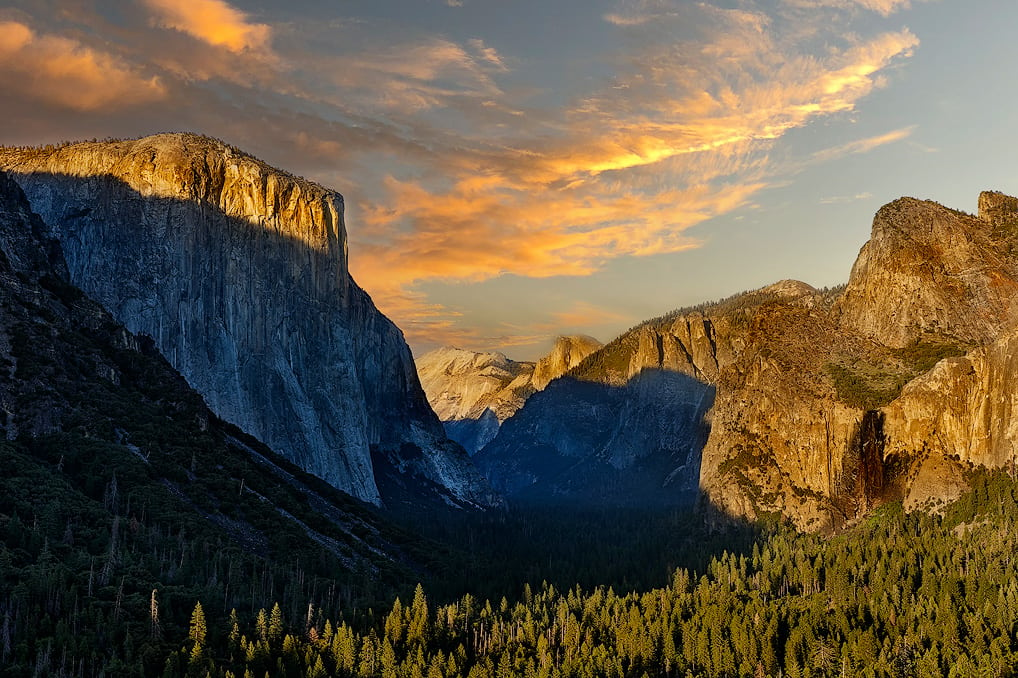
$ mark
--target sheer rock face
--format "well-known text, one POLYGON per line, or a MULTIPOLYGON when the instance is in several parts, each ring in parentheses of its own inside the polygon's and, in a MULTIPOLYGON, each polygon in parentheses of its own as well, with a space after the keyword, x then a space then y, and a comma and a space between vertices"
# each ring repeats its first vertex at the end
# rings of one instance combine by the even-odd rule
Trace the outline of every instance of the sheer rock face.
POLYGON ((304 468, 362 500, 379 503, 370 448, 396 453, 408 443, 426 452, 410 465, 462 502, 483 502, 487 490, 462 453, 449 445, 420 388, 413 361, 400 331, 375 309, 369 297, 349 278, 342 197, 337 193, 279 171, 218 141, 189 134, 170 134, 123 142, 74 144, 53 150, 0 149, 0 165, 11 170, 36 209, 63 245, 72 281, 104 306, 131 331, 151 336, 160 350, 221 417, 236 424, 304 468))
POLYGON ((864 245, 854 266, 840 307, 843 324, 889 347, 903 347, 925 335, 935 334, 971 343, 986 343, 1016 317, 1018 294, 1018 261, 1015 249, 1017 241, 1014 198, 985 192, 980 198, 980 218, 952 210, 930 201, 902 198, 881 208, 875 217, 870 241, 864 245))
POLYGON ((1013 312, 1018 293, 1018 270, 1014 258, 1018 200, 999 194, 982 194, 979 218, 950 210, 935 203, 904 198, 881 208, 874 220, 872 238, 861 251, 843 295, 830 307, 817 302, 809 315, 775 327, 773 311, 754 317, 765 339, 752 364, 740 359, 722 372, 709 441, 702 455, 701 486, 707 499, 727 513, 747 517, 777 510, 805 529, 821 529, 854 520, 883 500, 904 497, 907 509, 933 507, 957 497, 964 485, 959 468, 967 462, 997 468, 1008 462, 1018 429, 1011 402, 1018 397, 1018 364, 1013 312), (926 345, 948 345, 969 353, 920 366, 913 357, 926 345), (863 408, 849 397, 860 381, 884 385, 878 402, 863 408), (839 369, 851 379, 833 379, 839 369))
POLYGON ((943 360, 931 370, 905 386, 900 396, 885 408, 889 455, 957 457, 960 461, 998 468, 1010 465, 1018 452, 1018 329, 1010 329, 991 344, 978 348, 963 356, 943 360))
POLYGON ((432 407, 444 423, 447 434, 473 455, 495 437, 501 424, 518 411, 532 394, 543 389, 553 380, 581 362, 584 357, 602 345, 595 338, 582 336, 559 336, 552 351, 536 363, 514 361, 497 352, 480 353, 449 347, 437 349, 422 356, 416 361, 421 383, 432 407))

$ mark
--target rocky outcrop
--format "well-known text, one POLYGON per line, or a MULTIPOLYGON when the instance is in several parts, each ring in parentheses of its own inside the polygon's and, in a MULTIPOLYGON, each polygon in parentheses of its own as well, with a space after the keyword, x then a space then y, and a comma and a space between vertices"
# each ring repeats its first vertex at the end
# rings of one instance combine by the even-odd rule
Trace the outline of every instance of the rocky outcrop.
POLYGON ((1004 195, 984 193, 980 199, 981 218, 954 211, 934 202, 903 198, 882 207, 874 219, 872 236, 860 252, 839 307, 842 324, 890 347, 903 347, 930 334, 976 344, 989 341, 1018 314, 1018 231, 1006 227, 1009 202, 1004 195))
POLYGON ((532 384, 534 389, 539 391, 544 389, 550 382, 564 374, 577 365, 588 355, 601 347, 602 343, 595 338, 585 335, 558 336, 552 350, 538 361, 533 371, 532 384))
POLYGON ((985 191, 980 194, 978 201, 978 217, 996 228, 1018 227, 1018 198, 994 191, 985 191))
POLYGON ((957 496, 964 485, 960 469, 968 462, 1000 467, 1005 457, 1011 420, 1009 376, 1014 368, 1008 354, 1018 282, 1013 233, 1007 228, 1015 201, 999 194, 983 194, 979 219, 930 202, 904 198, 882 208, 874 219, 872 239, 862 248, 844 293, 831 304, 815 296, 810 312, 793 322, 774 326, 776 308, 757 310, 743 355, 722 371, 710 438, 704 451, 700 483, 706 499, 727 513, 751 517, 776 510, 804 529, 824 529, 854 520, 884 500, 902 498, 908 508, 934 507, 957 496), (753 329, 759 330, 760 344, 752 348, 753 329))
POLYGON ((349 277, 341 195, 273 168, 219 141, 188 134, 169 134, 122 142, 74 144, 53 149, 0 149, 0 165, 11 170, 64 249, 71 279, 131 330, 152 337, 161 352, 205 398, 211 408, 307 470, 355 496, 370 502, 380 502, 371 453, 394 455, 392 466, 422 475, 462 504, 485 503, 489 492, 462 452, 446 441, 439 422, 428 407, 402 334, 349 277))
POLYGON ((480 353, 449 347, 434 350, 417 359, 417 370, 429 402, 444 424, 447 435, 473 454, 495 437, 502 422, 514 415, 532 394, 543 389, 553 380, 581 362, 584 358, 602 345, 590 336, 558 336, 552 351, 536 363, 514 361, 497 352, 480 353))
POLYGON ((955 458, 963 462, 997 468, 1008 466, 1018 460, 1018 329, 1011 329, 991 344, 976 349, 966 355, 942 360, 931 370, 905 386, 900 396, 884 408, 888 441, 887 454, 900 457, 919 458, 930 456, 955 458))

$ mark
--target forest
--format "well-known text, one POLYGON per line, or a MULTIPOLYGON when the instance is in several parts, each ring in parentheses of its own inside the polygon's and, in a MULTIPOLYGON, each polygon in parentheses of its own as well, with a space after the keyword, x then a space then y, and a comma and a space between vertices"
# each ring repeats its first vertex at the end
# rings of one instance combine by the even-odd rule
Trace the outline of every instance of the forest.
POLYGON ((471 553, 447 546, 444 564, 422 571, 424 583, 392 582, 390 602, 329 601, 320 589, 342 584, 294 567, 276 568, 252 558, 224 576, 218 546, 172 533, 140 538, 147 530, 124 519, 120 533, 122 558, 111 566, 101 556, 66 558, 68 551, 110 552, 110 543, 97 530, 85 546, 50 511, 28 519, 4 511, 0 552, 0 675, 263 677, 268 676, 350 676, 394 678, 499 678, 517 676, 1008 676, 1018 667, 1018 581, 1014 566, 1018 487, 1005 473, 972 472, 972 491, 940 514, 904 513, 899 503, 887 504, 858 525, 836 535, 803 535, 781 525, 722 531, 692 515, 630 516, 561 516, 543 520, 520 513, 449 528, 471 545, 471 553), (142 558, 146 542, 167 550, 166 567, 180 559, 190 576, 141 592, 139 579, 149 580, 142 558), (227 583, 257 595, 224 596, 227 583))

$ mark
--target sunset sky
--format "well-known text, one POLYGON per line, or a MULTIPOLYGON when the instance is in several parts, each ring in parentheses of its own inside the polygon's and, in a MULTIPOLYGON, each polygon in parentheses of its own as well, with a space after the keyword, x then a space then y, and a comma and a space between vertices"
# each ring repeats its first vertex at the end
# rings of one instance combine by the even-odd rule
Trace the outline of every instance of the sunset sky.
POLYGON ((821 287, 844 282, 879 205, 908 194, 974 212, 979 190, 1018 191, 1018 89, 1010 72, 1018 60, 1018 4, 1012 0, 737 0, 698 3, 673 0, 233 0, 30 0, 0 7, 0 144, 19 144, 185 130, 217 136, 271 163, 336 189, 346 197, 352 275, 403 330, 416 353, 445 344, 533 359, 546 351, 556 334, 587 333, 606 341, 644 318, 790 277, 821 287))

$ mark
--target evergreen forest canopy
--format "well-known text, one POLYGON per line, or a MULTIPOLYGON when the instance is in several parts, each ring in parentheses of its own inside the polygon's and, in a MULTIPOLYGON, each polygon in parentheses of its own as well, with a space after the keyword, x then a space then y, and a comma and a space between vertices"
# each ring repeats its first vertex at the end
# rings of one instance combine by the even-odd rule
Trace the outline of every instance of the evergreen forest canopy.
POLYGON ((275 608, 269 618, 260 610, 254 623, 242 624, 233 615, 214 638, 206 629, 198 606, 183 647, 167 661, 166 675, 379 676, 387 678, 484 678, 578 676, 954 676, 1013 675, 1018 663, 1018 580, 1014 568, 1018 488, 1006 475, 978 473, 973 490, 942 515, 904 514, 898 503, 886 506, 850 532, 829 538, 776 528, 754 543, 750 554, 722 552, 701 572, 677 568, 669 585, 642 592, 622 592, 609 587, 559 589, 546 583, 535 590, 527 583, 517 600, 481 601, 468 594, 451 603, 432 606, 419 585, 407 606, 397 598, 389 612, 367 628, 315 618, 311 610, 303 622, 285 629, 275 608))
POLYGON ((903 514, 899 503, 887 505, 855 528, 833 537, 800 534, 779 525, 706 537, 692 516, 561 516, 556 520, 518 513, 451 528, 470 549, 446 548, 424 575, 425 585, 392 583, 389 601, 369 607, 366 598, 326 607, 307 602, 326 580, 294 567, 287 570, 250 562, 231 575, 232 585, 259 593, 238 609, 225 604, 225 579, 216 575, 216 547, 173 534, 188 574, 144 597, 136 592, 147 581, 145 544, 160 541, 138 526, 124 525, 116 576, 103 578, 103 558, 83 555, 108 550, 108 525, 68 544, 63 523, 42 510, 29 522, 4 506, 0 550, 0 675, 136 676, 350 676, 396 678, 502 678, 508 676, 782 676, 1013 675, 1018 664, 1018 578, 1015 571, 1018 487, 1005 473, 973 471, 973 489, 941 515, 903 514), (569 576, 584 580, 583 586, 558 583, 569 576), (666 577, 668 558, 679 565, 666 577), (668 541, 669 531, 685 534, 668 541), (454 594, 458 583, 471 588, 454 594))

